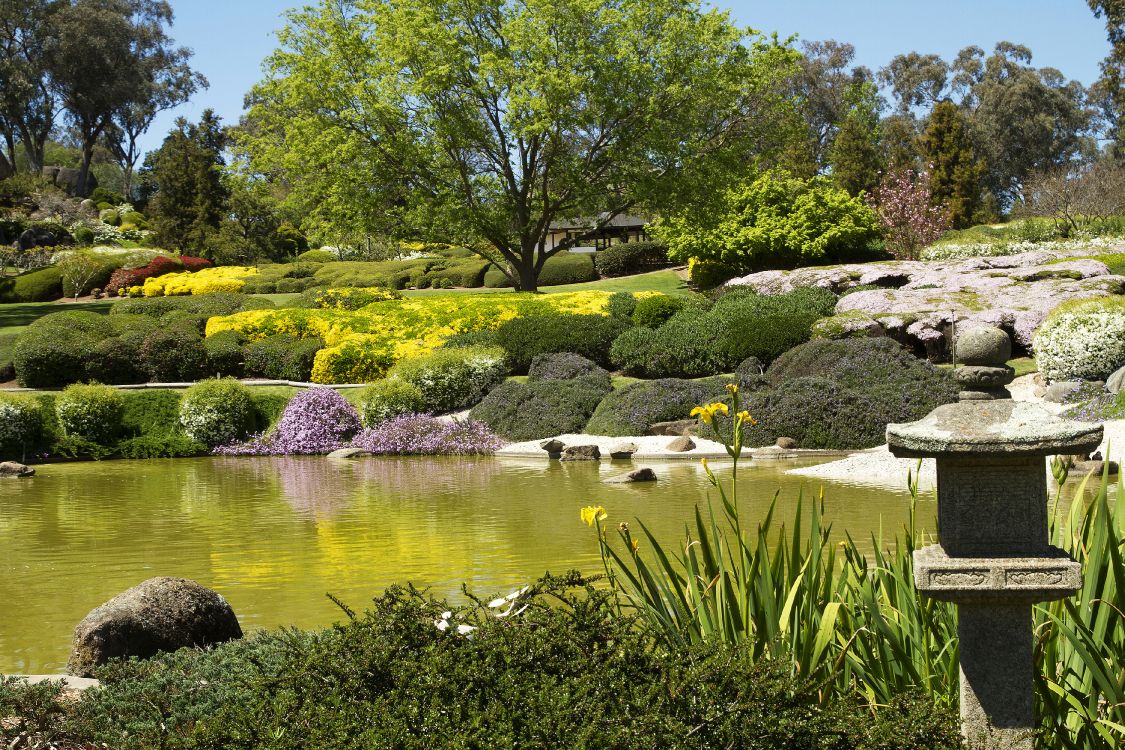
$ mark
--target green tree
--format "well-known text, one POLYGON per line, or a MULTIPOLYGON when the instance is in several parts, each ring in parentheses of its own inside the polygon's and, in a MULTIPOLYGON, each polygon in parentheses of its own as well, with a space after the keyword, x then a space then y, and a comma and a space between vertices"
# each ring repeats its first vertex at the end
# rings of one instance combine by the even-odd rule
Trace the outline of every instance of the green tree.
POLYGON ((155 185, 155 194, 147 206, 152 225, 162 246, 175 248, 182 252, 204 253, 214 235, 219 231, 226 212, 229 193, 223 180, 224 152, 227 136, 218 117, 208 108, 197 125, 180 118, 159 149, 150 154, 146 162, 146 179, 155 185))
POLYGON ((1120 153, 1123 138, 1122 127, 1122 116, 1125 111, 1125 0, 1086 0, 1089 6, 1097 18, 1105 18, 1107 38, 1111 46, 1111 52, 1101 63, 1102 76, 1091 89, 1095 99, 1100 102, 1103 113, 1109 125, 1108 136, 1113 140, 1115 149, 1120 153))
POLYGON ((593 234, 623 213, 643 208, 660 209, 703 196, 714 177, 753 164, 776 145, 777 123, 792 106, 778 82, 790 73, 797 53, 781 44, 732 26, 726 13, 703 9, 695 0, 621 0, 532 0, 524 3, 478 0, 452 5, 436 0, 325 0, 319 6, 289 13, 280 48, 266 61, 267 79, 250 94, 252 127, 241 140, 256 172, 283 175, 309 228, 326 237, 336 232, 449 243, 469 247, 506 267, 518 289, 533 292, 546 259, 588 238, 579 235, 551 248, 546 243, 552 221, 590 216, 593 234))
POLYGON ((0 0, 0 122, 7 152, 0 164, 0 172, 6 170, 13 174, 16 170, 16 140, 21 143, 31 172, 38 172, 44 165, 46 143, 55 125, 60 105, 55 91, 49 79, 45 51, 50 42, 54 17, 64 3, 60 0, 0 0))
POLYGON ((829 162, 834 182, 853 196, 872 190, 879 183, 880 175, 884 165, 880 145, 879 98, 874 83, 869 80, 853 86, 849 95, 850 107, 841 124, 829 151, 829 162))
POLYGON ((669 216, 662 219, 654 230, 668 246, 670 258, 683 262, 693 258, 719 265, 727 276, 770 268, 788 268, 825 262, 850 260, 863 255, 878 236, 877 216, 861 199, 852 197, 823 176, 807 180, 796 178, 782 171, 771 171, 724 192, 718 209, 669 216))
POLYGON ((965 117, 958 107, 948 99, 934 105, 927 125, 920 138, 919 143, 923 161, 929 165, 931 194, 933 202, 947 207, 950 225, 954 228, 964 228, 971 225, 979 207, 984 186, 982 181, 986 171, 985 163, 975 156, 965 117))

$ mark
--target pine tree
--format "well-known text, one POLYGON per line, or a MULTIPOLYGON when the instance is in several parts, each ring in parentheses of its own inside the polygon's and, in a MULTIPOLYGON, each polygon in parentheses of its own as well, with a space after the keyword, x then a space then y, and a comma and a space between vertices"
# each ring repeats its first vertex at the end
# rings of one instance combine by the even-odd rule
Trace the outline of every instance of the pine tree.
POLYGON ((150 156, 148 178, 156 184, 157 190, 148 208, 158 239, 163 246, 175 248, 182 252, 205 254, 209 240, 218 233, 227 208, 228 192, 222 180, 223 154, 227 138, 218 118, 211 110, 206 110, 198 124, 191 124, 181 118, 156 152, 150 156))
POLYGON ((952 228, 964 228, 971 225, 981 203, 986 165, 975 156, 965 117, 957 106, 945 99, 934 106, 927 125, 919 140, 921 155, 930 168, 932 198, 936 205, 944 205, 948 210, 952 228))
POLYGON ((840 127, 829 153, 833 179, 837 185, 854 197, 863 192, 869 192, 879 184, 880 174, 882 167, 882 154, 879 147, 877 130, 867 119, 853 111, 847 115, 840 127))

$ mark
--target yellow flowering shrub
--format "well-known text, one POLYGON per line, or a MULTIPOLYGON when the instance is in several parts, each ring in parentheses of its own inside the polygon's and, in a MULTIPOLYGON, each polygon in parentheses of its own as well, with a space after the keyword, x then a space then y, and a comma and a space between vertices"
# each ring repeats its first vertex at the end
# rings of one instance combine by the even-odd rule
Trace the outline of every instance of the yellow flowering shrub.
POLYGON ((236 293, 241 292, 245 284, 245 278, 257 275, 257 269, 252 267, 225 266, 221 267, 206 268, 193 272, 176 272, 146 279, 142 288, 143 296, 150 297, 201 294, 220 292, 236 293))
POLYGON ((457 333, 491 330, 516 317, 554 312, 569 314, 605 314, 609 292, 577 292, 572 293, 533 296, 510 293, 447 296, 390 300, 375 303, 356 311, 329 309, 273 309, 248 311, 208 320, 206 331, 208 336, 227 330, 237 331, 253 341, 276 333, 301 337, 320 336, 327 345, 316 355, 311 380, 321 383, 368 382, 381 378, 395 362, 429 353, 457 333))

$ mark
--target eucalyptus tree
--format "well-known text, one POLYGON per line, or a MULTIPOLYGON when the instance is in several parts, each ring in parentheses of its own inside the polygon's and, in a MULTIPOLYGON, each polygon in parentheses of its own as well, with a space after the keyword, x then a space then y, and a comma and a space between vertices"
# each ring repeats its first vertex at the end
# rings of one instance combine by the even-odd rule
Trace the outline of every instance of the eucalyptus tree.
POLYGON ((3 160, 12 173, 16 168, 15 142, 19 142, 23 149, 31 172, 38 172, 44 165, 46 144, 55 126, 60 109, 60 102, 49 77, 45 50, 50 43, 54 20, 66 0, 0 0, 0 124, 7 153, 3 160))
POLYGON ((250 94, 251 107, 240 143, 255 170, 285 178, 309 228, 323 235, 344 232, 463 245, 498 262, 520 290, 533 291, 547 258, 579 243, 627 211, 650 210, 712 194, 705 186, 718 175, 750 168, 778 145, 777 124, 793 111, 780 82, 791 73, 797 53, 774 40, 734 26, 726 13, 703 9, 696 0, 462 0, 327 0, 290 13, 277 50, 266 62, 267 76, 250 94), (551 248, 547 241, 553 221, 585 216, 591 228, 551 248))

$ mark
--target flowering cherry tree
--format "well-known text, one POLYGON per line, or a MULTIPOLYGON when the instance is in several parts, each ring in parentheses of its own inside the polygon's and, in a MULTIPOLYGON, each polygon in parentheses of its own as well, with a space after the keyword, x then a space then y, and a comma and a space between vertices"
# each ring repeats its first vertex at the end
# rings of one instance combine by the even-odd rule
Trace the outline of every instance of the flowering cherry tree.
POLYGON ((898 259, 915 260, 922 248, 939 238, 949 225, 949 213, 946 207, 932 204, 931 178, 928 170, 901 169, 886 173, 880 184, 868 197, 868 203, 875 211, 882 227, 887 249, 898 259))

